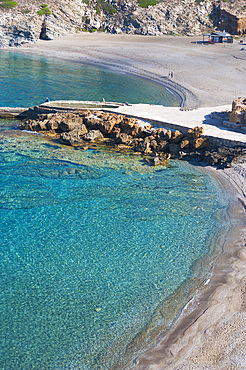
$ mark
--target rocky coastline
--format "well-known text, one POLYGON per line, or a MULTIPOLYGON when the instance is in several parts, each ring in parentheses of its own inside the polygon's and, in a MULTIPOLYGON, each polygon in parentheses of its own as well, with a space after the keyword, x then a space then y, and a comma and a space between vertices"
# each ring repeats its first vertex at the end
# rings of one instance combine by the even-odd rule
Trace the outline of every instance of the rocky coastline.
POLYGON ((241 146, 231 147, 219 147, 209 142, 209 139, 203 135, 203 128, 198 126, 192 129, 181 131, 162 128, 155 128, 148 122, 139 122, 136 118, 128 117, 124 115, 97 110, 83 109, 66 112, 38 113, 34 109, 29 109, 20 128, 26 130, 35 131, 55 138, 59 140, 61 144, 72 146, 82 150, 104 144, 116 150, 137 155, 142 155, 145 161, 150 165, 156 166, 166 164, 171 159, 175 158, 212 166, 219 168, 227 168, 237 161, 239 157, 246 154, 246 148, 241 146))
POLYGON ((245 34, 246 20, 244 0, 231 2, 208 0, 204 1, 194 0, 174 0, 170 2, 129 0, 125 1, 111 0, 106 1, 92 0, 58 1, 50 0, 47 5, 37 1, 28 4, 24 0, 12 1, 1 0, 0 5, 1 22, 0 27, 0 47, 20 46, 26 43, 36 42, 38 39, 51 40, 61 36, 82 32, 93 32, 97 31, 118 34, 132 34, 158 36, 163 35, 196 35, 216 29, 223 31, 225 29, 231 33, 240 35, 245 34))

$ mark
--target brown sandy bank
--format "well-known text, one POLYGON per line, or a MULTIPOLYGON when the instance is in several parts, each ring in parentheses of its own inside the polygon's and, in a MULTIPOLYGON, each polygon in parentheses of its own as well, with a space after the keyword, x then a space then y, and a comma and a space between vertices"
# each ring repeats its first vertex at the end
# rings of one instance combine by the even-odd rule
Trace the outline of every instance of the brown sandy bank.
POLYGON ((36 43, 23 46, 19 50, 53 58, 58 58, 107 67, 119 71, 138 75, 155 80, 165 86, 170 86, 170 90, 180 88, 181 97, 186 94, 187 106, 195 107, 196 106, 205 107, 230 104, 234 98, 246 95, 245 81, 246 67, 246 52, 242 50, 237 40, 232 44, 203 45, 196 42, 202 41, 202 37, 172 36, 161 36, 115 35, 103 33, 81 33, 63 37, 50 41, 40 40, 36 43), (174 79, 168 79, 169 70, 174 72, 174 79))
POLYGON ((134 369, 139 370, 147 369, 152 370, 203 370, 246 369, 246 249, 245 220, 246 168, 246 164, 242 163, 226 171, 216 171, 221 182, 230 193, 233 205, 233 226, 226 238, 223 254, 216 258, 212 275, 210 280, 197 294, 191 302, 187 305, 179 319, 167 334, 163 334, 154 347, 145 352, 136 362, 134 369))

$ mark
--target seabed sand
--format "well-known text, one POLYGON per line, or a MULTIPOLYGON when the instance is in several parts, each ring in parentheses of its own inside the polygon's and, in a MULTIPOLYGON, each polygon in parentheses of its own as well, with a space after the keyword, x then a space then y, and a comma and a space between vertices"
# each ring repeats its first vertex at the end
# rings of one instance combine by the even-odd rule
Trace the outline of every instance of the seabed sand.
MULTIPOLYGON (((168 333, 164 333, 152 347, 136 359, 133 369, 168 369, 172 370, 209 369, 246 369, 246 274, 245 225, 246 163, 242 162, 224 171, 214 171, 234 199, 235 223, 227 239, 224 253, 216 259, 211 279, 185 308, 181 316, 168 333)), ((245 78, 246 74, 246 51, 242 51, 237 40, 234 44, 208 45, 197 44, 203 37, 173 37, 169 36, 157 37, 122 35, 113 35, 101 33, 88 34, 84 33, 59 38, 53 41, 42 41, 22 47, 20 51, 33 53, 47 57, 58 58, 107 67, 119 71, 137 75, 170 85, 170 90, 181 87, 181 99, 186 100, 186 107, 212 107, 231 104, 233 99, 240 96, 246 96, 245 78), (173 71, 174 77, 171 83, 168 77, 169 71, 173 71)))

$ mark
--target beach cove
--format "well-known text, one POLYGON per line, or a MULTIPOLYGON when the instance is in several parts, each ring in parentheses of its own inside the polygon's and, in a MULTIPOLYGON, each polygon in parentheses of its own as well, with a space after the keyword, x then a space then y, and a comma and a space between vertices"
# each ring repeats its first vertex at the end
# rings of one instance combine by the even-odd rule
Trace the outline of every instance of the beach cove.
MULTIPOLYGON (((150 352, 148 352, 137 360, 135 367, 152 369, 163 368, 177 369, 180 368, 192 368, 197 369, 206 367, 206 361, 210 367, 212 360, 208 357, 211 355, 211 351, 207 351, 210 353, 205 353, 203 357, 195 356, 196 350, 195 345, 199 346, 198 338, 200 334, 200 341, 202 348, 206 348, 206 334, 201 335, 201 328, 210 328, 210 338, 215 336, 216 331, 220 323, 222 311, 225 316, 223 316, 224 329, 228 323, 237 322, 240 320, 244 324, 245 317, 243 311, 245 295, 243 291, 243 285, 245 277, 240 275, 244 256, 243 252, 240 252, 239 256, 241 259, 235 263, 233 257, 231 262, 234 263, 234 275, 231 273, 229 280, 227 277, 228 269, 224 275, 223 283, 219 282, 220 288, 214 292, 214 285, 209 294, 210 300, 205 299, 204 304, 206 309, 196 311, 192 305, 194 301, 186 309, 190 313, 189 324, 190 329, 185 331, 186 336, 184 333, 184 328, 188 326, 184 324, 185 320, 179 320, 173 328, 174 336, 170 336, 164 340, 167 344, 160 342, 158 347, 150 352), (232 299, 229 295, 237 294, 238 300, 238 305, 233 304, 231 307, 229 304, 232 299), (217 306, 217 311, 213 309, 215 305, 216 294, 220 293, 219 302, 221 306, 217 306), (200 323, 199 330, 195 330, 195 324, 193 325, 190 323, 200 323), (182 361, 190 356, 191 359, 184 365, 182 361), (214 321, 211 326, 211 310, 214 321), (208 300, 210 303, 210 309, 207 309, 208 300), (205 314, 209 314, 209 319, 208 321, 205 314), (235 281, 237 281, 237 285, 235 288, 235 281), (225 304, 226 299, 228 304, 226 306, 225 304), (210 295, 212 290, 214 295, 210 295), (241 284, 242 288, 240 291, 240 285, 241 284), (224 296, 224 300, 220 298, 224 296), (196 320, 198 316, 200 320, 196 320), (192 358, 191 352, 194 354, 192 358), (204 311, 203 315, 200 314, 204 311)), ((110 54, 107 52, 110 51, 102 47, 100 37, 108 39, 112 35, 86 35, 85 38, 88 38, 87 48, 89 48, 91 54, 98 52, 97 60, 94 55, 85 54, 89 64, 92 63, 109 66, 112 68, 119 68, 115 66, 120 65, 119 60, 121 61, 121 68, 128 50, 121 45, 127 44, 127 42, 121 43, 118 40, 125 40, 125 36, 121 36, 117 39, 113 35, 111 40, 117 40, 118 48, 121 49, 120 55, 110 54), (95 38, 95 44, 93 45, 91 36, 95 38), (99 52, 96 48, 100 48, 100 58, 98 57, 99 52), (101 46, 97 46, 96 42, 99 42, 101 46), (114 59, 110 61, 106 58, 114 59), (104 54, 104 50, 108 51, 104 54), (92 47, 94 51, 92 53, 92 47)), ((238 95, 243 95, 242 78, 240 82, 240 73, 244 72, 243 66, 242 62, 238 61, 242 64, 237 68, 238 78, 235 85, 230 79, 231 91, 226 83, 227 89, 224 85, 224 90, 220 89, 220 92, 214 93, 213 102, 210 106, 216 106, 215 101, 219 104, 228 104, 232 101, 231 97, 232 91, 238 95)), ((205 106, 208 101, 208 95, 211 94, 211 90, 208 92, 206 88, 202 89, 199 78, 194 72, 189 71, 190 75, 193 79, 192 83, 194 85, 189 96, 189 104, 196 104, 200 103, 201 106, 205 106), (194 89, 195 83, 198 83, 199 87, 197 85, 194 89), (201 90, 197 95, 199 89, 201 90)), ((238 189, 238 196, 240 193, 240 198, 244 199, 244 165, 242 164, 233 168, 227 172, 227 176, 230 182, 234 182, 233 189, 233 196, 237 202, 237 196, 235 190, 235 182, 238 189)), ((146 59, 140 57, 135 54, 131 57, 131 64, 128 59, 126 62, 127 67, 124 67, 133 73, 152 78, 154 73, 150 71, 152 63, 154 58, 152 53, 151 60, 148 61, 149 66, 147 71, 142 68, 137 72, 134 63, 143 64, 143 59, 144 59, 146 64, 146 59)), ((47 49, 46 49, 50 43, 42 43, 42 46, 32 45, 24 50, 36 53, 48 53, 47 49)), ((61 57, 62 55, 60 42, 64 44, 67 38, 63 40, 61 39, 52 42, 54 46, 58 42, 57 50, 53 49, 49 54, 50 57, 61 57)), ((67 45, 66 54, 66 59, 75 60, 79 61, 81 51, 74 51, 72 46, 71 47, 71 54, 68 53, 68 47, 67 45)), ((236 360, 243 369, 244 365, 240 357, 244 351, 239 345, 236 350, 240 351, 236 360)), ((222 350, 218 347, 217 352, 217 358, 214 354, 215 361, 211 366, 217 366, 218 359, 222 350)), ((243 209, 238 201, 236 205, 239 210, 239 219, 244 216, 243 209)), ((229 352, 219 361, 229 361, 228 359, 231 355, 230 348, 225 346, 229 352)), ((209 89, 212 89, 213 85, 218 83, 218 80, 213 81, 212 76, 210 76, 211 82, 209 89)), ((238 50, 234 49, 232 51, 231 57, 237 60, 234 55, 237 57, 238 50)), ((235 342, 236 344, 241 333, 240 328, 235 335, 235 342)), ((183 83, 187 89, 191 87, 187 82, 177 80, 179 84, 183 83)), ((144 40, 143 44, 149 40, 152 45, 153 41, 153 38, 143 38, 144 40)), ((71 37, 74 40, 79 38, 79 34, 71 37)), ((179 75, 175 68, 173 68, 175 74, 174 78, 179 75)), ((221 80, 219 78, 219 83, 223 84, 224 82, 222 77, 221 80)), ((70 45, 71 45, 76 46, 77 40, 73 45, 70 40, 70 45)), ((236 237, 230 243, 234 245, 236 237)), ((214 352, 216 350, 216 346, 213 341, 214 352)), ((219 50, 223 55, 222 45, 219 50)), ((175 62, 173 60, 172 67, 175 67, 175 62)), ((134 37, 128 37, 135 42, 134 37)), ((240 223, 240 229, 242 229, 243 224, 240 223)), ((165 77, 168 69, 167 67, 165 71, 165 77)), ((237 249, 233 249, 232 255, 237 249)), ((113 46, 108 45, 108 49, 113 46)), ((195 296, 199 298, 199 293, 195 296)), ((156 63, 159 62, 158 56, 156 63)), ((174 43, 179 41, 175 39, 174 43)), ((241 244, 238 244, 238 250, 241 244)), ((224 366, 219 363, 218 366, 224 366)), ((136 41, 140 38, 136 37, 136 41)), ((190 42, 190 38, 186 39, 190 42)), ((229 53, 227 49, 225 53, 229 53)), ((242 244, 242 240, 238 242, 242 244)), ((159 44, 156 48, 159 49, 159 44)), ((184 73, 184 77, 187 73, 187 72, 184 73)), ((240 234, 236 233, 237 237, 240 234)), ((225 66, 231 68, 232 66, 225 66)), ((215 75, 216 77, 216 71, 214 71, 215 75)), ((233 348, 235 352, 235 345, 233 348)), ((185 53, 189 54, 186 50, 185 53)), ((157 43, 159 43, 159 37, 157 43)), ((170 41, 172 38, 168 38, 170 41)), ((84 57, 84 53, 81 58, 84 57)), ((227 72, 225 67, 225 73, 227 72)), ((184 102, 186 100, 182 98, 184 102)))

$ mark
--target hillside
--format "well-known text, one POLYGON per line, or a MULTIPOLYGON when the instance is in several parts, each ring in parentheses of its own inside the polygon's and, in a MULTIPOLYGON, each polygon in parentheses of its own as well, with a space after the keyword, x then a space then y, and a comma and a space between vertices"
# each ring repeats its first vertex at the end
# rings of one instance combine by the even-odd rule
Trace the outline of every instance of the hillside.
POLYGON ((49 40, 65 34, 86 31, 104 31, 112 33, 119 33, 152 35, 175 34, 191 35, 198 34, 216 29, 225 30, 234 34, 241 34, 246 33, 246 0, 235 1, 231 0, 218 2, 208 0, 204 1, 196 0, 174 0, 170 1, 140 0, 63 0, 57 1, 51 0, 46 4, 39 0, 33 1, 32 3, 21 0, 14 1, 8 0, 0 0, 0 46, 18 46, 27 42, 32 42, 40 38, 49 40))

